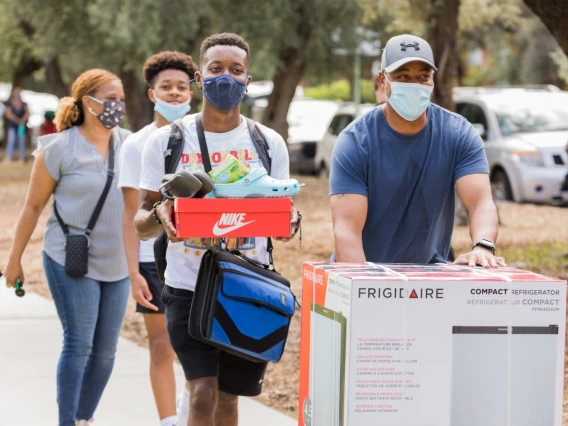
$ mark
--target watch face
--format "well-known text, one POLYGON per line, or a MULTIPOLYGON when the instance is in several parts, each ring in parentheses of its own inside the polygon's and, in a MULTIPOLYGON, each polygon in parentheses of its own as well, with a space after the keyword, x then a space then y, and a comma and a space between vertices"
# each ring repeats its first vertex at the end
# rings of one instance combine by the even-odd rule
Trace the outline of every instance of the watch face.
POLYGON ((492 242, 484 239, 480 241, 480 245, 481 244, 488 247, 494 248, 495 246, 496 245, 492 242))

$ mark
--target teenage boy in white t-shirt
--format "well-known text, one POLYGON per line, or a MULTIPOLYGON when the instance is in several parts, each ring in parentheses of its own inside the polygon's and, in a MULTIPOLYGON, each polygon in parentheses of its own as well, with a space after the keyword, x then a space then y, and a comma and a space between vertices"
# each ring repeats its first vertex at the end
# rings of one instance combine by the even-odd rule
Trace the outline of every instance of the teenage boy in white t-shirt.
MULTIPOLYGON (((260 394, 266 365, 245 360, 193 339, 188 332, 188 320, 197 276, 203 253, 217 241, 198 238, 183 241, 176 238, 171 215, 172 201, 161 203, 162 197, 158 191, 164 172, 164 153, 167 147, 170 130, 164 127, 153 134, 143 153, 143 168, 140 186, 140 209, 136 216, 135 226, 141 238, 154 238, 163 226, 170 240, 167 252, 166 284, 162 297, 166 307, 167 329, 174 349, 183 367, 190 389, 189 426, 238 426, 238 395, 253 396, 260 394), (153 212, 161 225, 154 219, 153 212)), ((251 139, 246 120, 240 115, 240 102, 251 79, 248 74, 249 46, 239 35, 224 33, 211 36, 202 43, 200 55, 200 71, 194 74, 204 96, 203 111, 201 117, 213 169, 229 152, 252 168, 261 167, 262 163, 251 139)), ((178 170, 186 169, 190 171, 203 166, 194 115, 183 118, 184 147, 178 170)), ((271 176, 278 179, 287 179, 289 175, 289 160, 286 146, 281 136, 264 126, 260 126, 270 149, 272 161, 271 176)), ((266 238, 238 238, 228 242, 254 259, 267 264, 266 238)), ((294 209, 291 226, 297 230, 297 214, 294 209)))
MULTIPOLYGON (((152 240, 140 241, 133 226, 134 218, 138 209, 139 186, 141 175, 143 150, 151 134, 159 128, 170 129, 171 122, 184 116, 189 112, 192 93, 190 89, 190 80, 194 78, 194 74, 197 67, 190 56, 177 52, 165 51, 149 57, 143 67, 144 78, 149 87, 148 96, 155 105, 156 120, 127 138, 120 152, 120 174, 117 185, 122 189, 125 205, 123 220, 123 232, 133 296, 137 303, 136 311, 142 313, 147 331, 150 350, 150 377, 159 416, 161 420, 161 426, 175 426, 180 421, 187 422, 188 404, 180 404, 179 411, 180 419, 176 417, 175 380, 173 365, 175 354, 170 344, 165 324, 165 307, 161 300, 161 295, 164 285, 157 276, 152 240)), ((187 390, 180 397, 180 402, 188 400, 187 390)))

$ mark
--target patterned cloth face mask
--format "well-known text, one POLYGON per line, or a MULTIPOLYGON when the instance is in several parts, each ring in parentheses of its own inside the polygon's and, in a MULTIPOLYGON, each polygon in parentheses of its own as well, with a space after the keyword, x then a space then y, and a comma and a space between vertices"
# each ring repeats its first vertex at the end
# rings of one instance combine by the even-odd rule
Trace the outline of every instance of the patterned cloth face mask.
POLYGON ((104 109, 101 114, 97 114, 89 107, 88 111, 93 115, 95 115, 106 128, 111 129, 117 126, 125 115, 126 111, 125 105, 124 101, 110 100, 102 101, 91 96, 87 96, 91 99, 103 105, 104 109))

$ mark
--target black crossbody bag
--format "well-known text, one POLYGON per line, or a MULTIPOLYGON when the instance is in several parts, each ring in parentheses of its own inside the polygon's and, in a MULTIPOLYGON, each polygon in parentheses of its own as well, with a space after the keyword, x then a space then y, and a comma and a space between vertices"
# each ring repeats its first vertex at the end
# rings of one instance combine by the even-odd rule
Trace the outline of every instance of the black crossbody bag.
POLYGON ((114 143, 112 134, 109 143, 109 150, 107 179, 106 184, 95 208, 84 234, 75 235, 71 235, 69 231, 69 227, 65 224, 60 216, 55 201, 53 207, 56 218, 66 238, 65 247, 65 271, 68 276, 75 277, 80 277, 85 276, 88 272, 88 254, 90 243, 90 235, 95 226, 109 192, 114 176, 114 143))

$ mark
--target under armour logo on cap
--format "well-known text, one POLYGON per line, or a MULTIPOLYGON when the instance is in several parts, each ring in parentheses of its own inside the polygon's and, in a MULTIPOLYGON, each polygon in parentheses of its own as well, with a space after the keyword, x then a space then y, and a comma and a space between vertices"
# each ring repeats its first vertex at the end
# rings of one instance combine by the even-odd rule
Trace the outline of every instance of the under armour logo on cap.
POLYGON ((427 41, 419 37, 408 34, 403 34, 392 38, 386 43, 381 60, 381 71, 390 73, 396 70, 406 63, 417 61, 428 64, 434 71, 437 71, 434 61, 434 56, 431 47, 427 41))
POLYGON ((402 46, 401 49, 402 51, 406 51, 406 48, 409 47, 414 47, 415 50, 420 50, 418 42, 410 43, 401 42, 400 45, 402 46))

